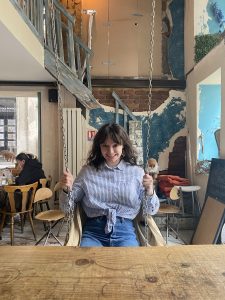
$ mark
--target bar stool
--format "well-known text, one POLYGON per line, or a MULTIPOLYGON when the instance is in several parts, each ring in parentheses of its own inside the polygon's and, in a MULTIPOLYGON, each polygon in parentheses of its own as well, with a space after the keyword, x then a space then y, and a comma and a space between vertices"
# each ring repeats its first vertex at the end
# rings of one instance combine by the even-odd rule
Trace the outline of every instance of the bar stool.
MULTIPOLYGON (((202 189, 201 188, 200 186, 196 186, 192 185, 193 186, 174 186, 180 191, 180 195, 182 198, 183 201, 183 192, 187 193, 191 193, 192 203, 192 214, 194 217, 195 213, 195 202, 196 202, 199 212, 201 212, 201 209, 200 204, 196 196, 198 190, 202 189)), ((183 212, 184 214, 184 211, 183 212)))
POLYGON ((158 212, 156 216, 165 215, 166 217, 166 244, 168 244, 168 240, 169 234, 170 231, 174 233, 177 239, 178 237, 181 239, 178 234, 179 228, 179 224, 178 215, 182 215, 183 207, 182 199, 180 197, 179 191, 180 190, 175 187, 173 187, 170 192, 170 196, 167 200, 167 203, 160 203, 160 207, 158 212), (176 228, 175 230, 170 222, 170 219, 172 216, 173 220, 175 216, 177 224, 176 228))

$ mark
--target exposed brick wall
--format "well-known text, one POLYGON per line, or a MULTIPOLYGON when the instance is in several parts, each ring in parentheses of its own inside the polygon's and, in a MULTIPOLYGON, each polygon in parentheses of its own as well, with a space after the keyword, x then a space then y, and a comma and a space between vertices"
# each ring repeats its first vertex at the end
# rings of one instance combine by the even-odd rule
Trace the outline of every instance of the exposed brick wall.
MULTIPOLYGON (((93 94, 95 97, 101 104, 106 105, 111 107, 115 107, 115 101, 112 96, 112 92, 115 91, 121 99, 127 106, 132 112, 137 112, 148 111, 148 95, 149 91, 148 88, 109 88, 93 87, 93 94)), ((152 111, 159 107, 169 96, 169 89, 154 89, 152 93, 152 98, 151 109, 152 111)))
POLYGON ((75 16, 76 20, 74 28, 74 33, 75 31, 76 35, 80 37, 81 35, 81 25, 82 19, 81 21, 82 16, 81 15, 82 5, 82 1, 80 0, 60 0, 60 1, 62 4, 68 11, 72 16, 75 16))

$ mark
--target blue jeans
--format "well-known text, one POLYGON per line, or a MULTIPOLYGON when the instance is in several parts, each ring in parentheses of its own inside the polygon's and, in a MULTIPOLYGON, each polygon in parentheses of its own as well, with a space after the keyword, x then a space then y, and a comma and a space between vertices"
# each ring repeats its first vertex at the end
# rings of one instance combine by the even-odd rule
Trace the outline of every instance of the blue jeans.
POLYGON ((107 220, 105 216, 102 216, 94 218, 88 218, 83 229, 83 233, 80 246, 83 247, 104 247, 102 246, 109 247, 138 247, 139 245, 136 237, 134 225, 132 220, 127 219, 119 217, 117 217, 116 222, 111 232, 106 234, 105 232, 105 228, 107 220))

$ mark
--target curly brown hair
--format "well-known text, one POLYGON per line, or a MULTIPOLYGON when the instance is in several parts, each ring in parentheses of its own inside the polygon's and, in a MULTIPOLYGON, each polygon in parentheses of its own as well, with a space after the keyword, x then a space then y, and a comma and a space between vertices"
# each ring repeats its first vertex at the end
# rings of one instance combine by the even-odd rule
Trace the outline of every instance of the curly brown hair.
POLYGON ((107 138, 110 138, 116 143, 123 146, 123 152, 122 156, 124 161, 128 162, 132 165, 136 165, 137 163, 137 155, 135 150, 133 147, 129 137, 125 130, 119 125, 115 123, 107 123, 100 128, 94 138, 91 150, 87 159, 87 164, 93 166, 97 169, 99 169, 99 167, 105 160, 101 153, 100 145, 104 143, 107 138))

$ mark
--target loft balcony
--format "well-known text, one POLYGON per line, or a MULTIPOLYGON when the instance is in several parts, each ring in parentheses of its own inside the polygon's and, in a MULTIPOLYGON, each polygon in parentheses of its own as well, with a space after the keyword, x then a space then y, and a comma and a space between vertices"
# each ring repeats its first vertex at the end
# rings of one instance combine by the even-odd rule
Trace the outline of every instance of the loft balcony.
POLYGON ((92 53, 90 49, 75 35, 73 31, 75 20, 57 0, 0 0, 0 40, 1 44, 0 57, 0 82, 39 82, 43 83, 56 82, 58 77, 60 83, 70 92, 88 109, 101 106, 92 94, 91 80, 89 60, 92 53), (58 64, 59 76, 57 70, 58 64))

